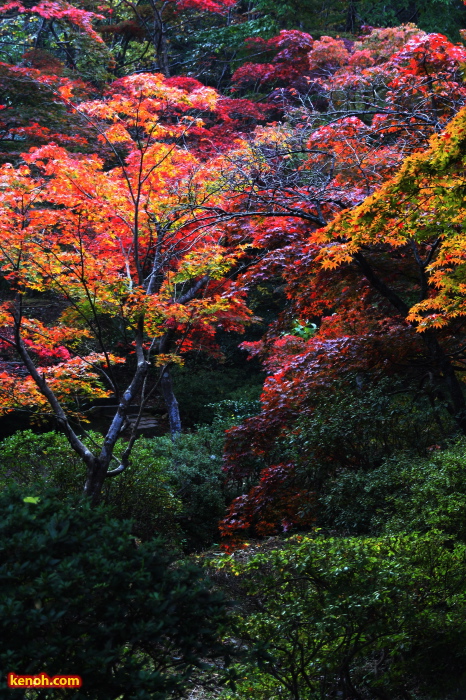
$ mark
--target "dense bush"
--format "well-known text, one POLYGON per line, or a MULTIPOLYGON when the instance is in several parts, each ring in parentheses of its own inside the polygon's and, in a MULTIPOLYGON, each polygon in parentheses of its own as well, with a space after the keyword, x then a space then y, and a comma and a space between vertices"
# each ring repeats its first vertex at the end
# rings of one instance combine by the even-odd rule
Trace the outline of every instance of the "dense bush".
MULTIPOLYGON (((196 432, 181 434, 174 441, 168 435, 152 438, 139 438, 134 446, 129 467, 120 475, 105 482, 103 501, 112 508, 116 517, 133 519, 133 533, 142 539, 148 539, 160 533, 175 543, 181 544, 189 551, 198 550, 219 540, 218 522, 224 516, 226 506, 236 494, 231 487, 227 487, 222 469, 222 457, 225 429, 253 409, 252 402, 225 401, 212 408, 215 412, 212 425, 199 426, 196 432)), ((52 432, 38 434, 26 429, 0 441, 0 488, 13 482, 33 489, 38 495, 52 486, 63 496, 81 493, 85 477, 85 468, 63 434, 52 432)), ((88 439, 98 441, 102 437, 92 432, 88 439)), ((125 447, 121 440, 117 446, 116 455, 125 447)))
POLYGON ((209 546, 219 538, 218 522, 224 516, 228 498, 222 467, 222 450, 224 438, 223 430, 217 430, 208 426, 202 426, 195 433, 179 435, 173 442, 168 435, 148 441, 152 453, 158 459, 167 461, 167 474, 172 490, 181 504, 177 517, 186 549, 190 551, 209 546))
POLYGON ((405 535, 375 538, 333 538, 296 536, 285 542, 260 547, 252 555, 248 552, 217 559, 214 565, 218 582, 230 590, 240 602, 237 637, 251 655, 251 663, 239 666, 240 682, 236 693, 225 692, 224 698, 255 700, 322 700, 333 697, 366 699, 441 698, 460 697, 466 690, 466 583, 465 578, 466 548, 463 543, 455 544, 441 533, 432 532, 423 536, 405 535))
MULTIPOLYGON (((77 674, 83 678, 83 688, 70 697, 100 699, 154 700, 178 696, 191 670, 203 660, 222 655, 224 649, 218 638, 227 620, 226 607, 222 597, 211 592, 199 569, 187 563, 175 565, 158 540, 137 546, 130 534, 130 523, 110 518, 106 508, 92 509, 87 502, 69 501, 64 503, 53 496, 24 499, 25 490, 15 487, 0 494, 0 667, 9 672, 22 673, 77 674)), ((37 697, 56 697, 44 689, 37 697)))
MULTIPOLYGON (((179 528, 175 517, 182 504, 174 495, 167 472, 167 460, 153 456, 148 440, 140 439, 135 444, 130 467, 116 478, 107 480, 104 488, 103 501, 113 507, 115 515, 122 519, 129 518, 134 519, 133 532, 139 537, 147 539, 161 532, 172 540, 179 540, 179 528)), ((63 498, 70 494, 81 495, 85 479, 85 466, 70 446, 65 436, 56 432, 36 434, 29 430, 13 434, 0 443, 0 487, 13 482, 33 489, 34 493, 40 494, 53 486, 63 498)), ((90 440, 102 439, 100 435, 90 433, 90 440)), ((124 448, 121 440, 116 449, 116 455, 124 448)))
POLYGON ((321 495, 321 525, 347 533, 358 534, 385 532, 425 532, 433 528, 439 529, 466 542, 466 442, 464 438, 443 451, 434 445, 428 457, 422 458, 403 453, 386 460, 379 467, 367 472, 363 471, 344 470, 326 484, 325 490, 321 495))
POLYGON ((185 548, 189 551, 197 551, 219 541, 218 523, 225 515, 226 507, 238 493, 234 484, 226 482, 225 475, 222 468, 222 458, 225 439, 225 430, 235 422, 240 421, 246 416, 257 409, 256 402, 227 400, 212 406, 214 418, 211 425, 200 425, 195 432, 182 434, 172 441, 169 436, 158 437, 146 442, 156 459, 167 461, 167 473, 172 489, 182 505, 176 519, 183 534, 185 548))
POLYGON ((446 437, 452 434, 454 426, 448 413, 438 407, 432 408, 427 395, 416 396, 415 389, 396 380, 381 379, 374 383, 356 376, 350 381, 335 383, 331 390, 315 397, 315 404, 311 413, 301 418, 285 442, 289 457, 298 464, 302 473, 320 477, 340 469, 357 469, 370 470, 376 468, 387 458, 402 451, 408 451, 416 456, 425 456, 429 447, 437 443, 445 443, 446 437))

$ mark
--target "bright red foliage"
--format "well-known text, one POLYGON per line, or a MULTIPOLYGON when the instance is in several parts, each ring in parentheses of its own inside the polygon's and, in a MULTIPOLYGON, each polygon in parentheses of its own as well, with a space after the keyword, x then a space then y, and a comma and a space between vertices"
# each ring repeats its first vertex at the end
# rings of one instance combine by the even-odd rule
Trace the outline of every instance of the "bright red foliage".
POLYGON ((237 0, 176 0, 176 4, 179 9, 194 9, 199 11, 216 12, 222 13, 233 7, 237 4, 237 0))
POLYGON ((92 22, 97 19, 104 19, 103 15, 88 11, 79 9, 65 0, 39 0, 39 2, 31 7, 26 6, 17 0, 13 0, 0 7, 0 14, 8 14, 12 13, 25 14, 34 14, 45 19, 49 19, 64 20, 80 28, 94 40, 98 42, 102 42, 102 37, 92 28, 92 22))

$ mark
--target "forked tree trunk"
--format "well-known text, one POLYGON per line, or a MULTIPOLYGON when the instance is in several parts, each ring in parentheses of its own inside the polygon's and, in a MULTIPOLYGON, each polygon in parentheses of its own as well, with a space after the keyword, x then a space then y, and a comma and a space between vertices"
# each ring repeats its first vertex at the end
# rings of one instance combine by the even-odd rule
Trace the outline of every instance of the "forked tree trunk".
POLYGON ((130 440, 129 449, 124 451, 124 457, 117 468, 109 471, 115 445, 125 421, 131 403, 140 390, 148 371, 149 366, 142 351, 141 332, 138 337, 137 350, 138 360, 137 367, 131 382, 121 397, 116 413, 108 430, 99 454, 95 454, 88 448, 74 431, 60 402, 45 378, 36 367, 20 335, 21 321, 21 311, 15 318, 15 346, 38 389, 47 400, 54 413, 60 428, 66 436, 71 446, 87 466, 87 477, 83 493, 96 505, 100 501, 102 489, 105 479, 120 473, 126 468, 131 448, 135 441, 130 440))

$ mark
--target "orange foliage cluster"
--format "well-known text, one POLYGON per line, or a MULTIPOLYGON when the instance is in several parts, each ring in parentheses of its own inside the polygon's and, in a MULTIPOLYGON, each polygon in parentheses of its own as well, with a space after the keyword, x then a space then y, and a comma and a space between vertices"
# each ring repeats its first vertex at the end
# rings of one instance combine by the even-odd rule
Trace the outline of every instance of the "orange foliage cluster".
MULTIPOLYGON (((212 201, 220 205, 223 194, 215 192, 215 164, 203 164, 192 152, 175 144, 178 137, 187 137, 192 124, 202 126, 192 112, 216 109, 216 92, 198 84, 188 93, 158 75, 137 75, 117 81, 105 99, 80 103, 79 110, 97 129, 102 149, 117 162, 109 169, 100 156, 69 152, 53 142, 22 156, 27 164, 16 169, 7 164, 0 170, 0 219, 2 230, 1 262, 3 276, 17 298, 6 304, 1 315, 3 348, 18 351, 20 341, 24 350, 39 361, 45 358, 54 373, 54 390, 61 398, 97 389, 96 374, 81 369, 120 361, 106 352, 85 354, 83 348, 99 346, 98 315, 116 318, 130 336, 143 330, 142 347, 146 348, 147 362, 161 363, 156 359, 158 342, 169 333, 173 357, 198 347, 215 354, 215 327, 241 331, 250 315, 241 292, 233 289, 227 275, 240 253, 222 244, 221 228, 204 228, 197 222, 203 207, 212 201), (45 330, 37 320, 27 318, 21 310, 21 297, 30 292, 53 292, 62 298, 66 307, 55 325, 45 330), (80 366, 73 390, 65 368, 80 366)), ((2 394, 2 410, 8 410, 19 401, 40 407, 47 402, 38 400, 33 381, 15 373, 2 394)))

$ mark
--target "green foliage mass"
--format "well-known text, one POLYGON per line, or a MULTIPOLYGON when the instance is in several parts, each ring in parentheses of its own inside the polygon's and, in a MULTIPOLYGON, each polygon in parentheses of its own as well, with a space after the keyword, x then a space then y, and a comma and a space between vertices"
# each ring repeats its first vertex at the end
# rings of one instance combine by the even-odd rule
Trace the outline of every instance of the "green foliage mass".
POLYGON ((361 2, 354 2, 356 15, 365 22, 370 25, 379 27, 398 26, 403 23, 414 22, 423 30, 429 32, 439 32, 447 35, 456 40, 460 38, 457 30, 463 28, 466 18, 466 9, 462 0, 425 0, 414 2, 408 2, 404 0, 390 0, 390 2, 373 2, 369 0, 361 0, 361 2))
MULTIPOLYGON (((222 457, 225 429, 257 408, 253 402, 226 401, 210 409, 214 416, 212 425, 199 426, 195 432, 182 434, 173 441, 169 435, 146 439, 141 437, 136 441, 128 469, 116 478, 106 480, 102 499, 113 511, 117 518, 133 520, 133 534, 144 541, 162 533, 173 545, 194 552, 219 540, 218 523, 225 514, 226 506, 237 493, 231 486, 226 484, 222 468, 222 457)), ((70 494, 77 496, 81 494, 85 471, 81 461, 71 448, 65 436, 54 431, 40 434, 28 430, 16 433, 0 442, 0 489, 14 483, 40 494, 53 487, 63 499, 70 494)), ((98 442, 101 436, 90 432, 87 443, 98 442)), ((125 447, 121 440, 117 446, 116 457, 125 447)))
MULTIPOLYGON (((16 487, 0 493, 0 668, 20 674, 47 673, 51 675, 76 674, 82 677, 82 689, 66 694, 71 698, 154 700, 179 697, 192 668, 225 653, 219 638, 227 620, 225 603, 220 594, 212 593, 199 569, 188 563, 175 565, 158 540, 135 546, 130 523, 112 519, 105 508, 92 509, 89 504, 75 499, 64 502, 52 494, 30 499, 30 489, 16 487)), ((44 689, 27 697, 56 698, 56 692, 44 689)), ((11 697, 2 672, 0 697, 11 697)))
MULTIPOLYGON (((176 517, 181 505, 173 492, 167 471, 167 462, 162 458, 155 458, 146 441, 141 440, 136 443, 130 468, 116 479, 106 481, 103 501, 112 508, 119 518, 133 518, 133 533, 140 538, 147 539, 160 532, 175 541, 180 538, 176 517)), ((0 445, 0 485, 4 487, 13 482, 41 494, 53 487, 63 499, 68 495, 80 496, 85 475, 85 467, 70 446, 65 436, 54 431, 38 435, 27 429, 5 439, 0 445)), ((89 441, 96 441, 102 436, 91 433, 89 441)), ((117 453, 125 448, 120 440, 117 453)))
POLYGON ((219 539, 218 522, 224 517, 227 505, 236 494, 225 482, 225 477, 222 471, 222 457, 225 422, 218 418, 212 426, 200 426, 195 433, 179 435, 174 442, 169 436, 164 436, 147 441, 155 458, 166 460, 170 483, 180 504, 177 520, 182 533, 184 549, 191 551, 208 547, 219 539))
POLYGON ((341 538, 314 536, 296 536, 283 543, 275 542, 271 551, 265 546, 253 551, 217 559, 214 565, 219 579, 239 600, 238 637, 249 652, 251 661, 238 666, 238 676, 242 678, 236 693, 225 692, 223 698, 270 700, 285 698, 316 700, 333 697, 356 698, 449 698, 465 690, 466 594, 465 578, 466 548, 436 530, 422 536, 403 535, 374 538, 341 538))
MULTIPOLYGON (((171 43, 172 51, 177 53, 183 65, 181 70, 186 70, 185 66, 198 67, 202 74, 196 73, 196 77, 207 83, 219 88, 227 87, 227 82, 236 68, 246 60, 247 54, 244 44, 245 40, 251 37, 269 38, 278 32, 278 26, 271 16, 265 15, 241 23, 216 26, 209 26, 204 22, 196 32, 179 31, 172 36, 171 43)), ((178 61, 174 58, 175 67, 178 61)))
MULTIPOLYGON (((403 454, 412 459, 425 457, 433 445, 445 447, 455 428, 452 418, 440 402, 434 403, 428 385, 423 392, 417 391, 415 383, 394 378, 381 378, 374 380, 364 376, 352 376, 336 382, 309 398, 310 408, 297 417, 292 430, 285 431, 283 438, 277 439, 270 456, 272 463, 291 461, 296 464, 298 477, 321 493, 334 493, 333 484, 337 479, 335 494, 341 492, 342 497, 349 487, 342 484, 345 480, 364 483, 370 473, 376 475, 387 459, 403 454)), ((366 513, 353 503, 356 517, 361 526, 366 513)), ((336 503, 326 522, 340 517, 336 503)), ((357 532, 369 532, 363 528, 357 532)))
POLYGON ((427 532, 433 529, 438 529, 466 542, 466 442, 463 438, 447 449, 441 450, 434 444, 428 458, 417 458, 407 454, 393 456, 378 467, 368 472, 344 470, 331 480, 320 499, 323 507, 322 523, 344 532, 356 534, 384 532, 427 532))
POLYGON ((425 0, 419 1, 401 0, 329 0, 324 3, 319 0, 285 0, 281 2, 274 2, 270 0, 257 0, 254 8, 266 17, 276 31, 280 29, 298 29, 305 31, 318 38, 323 34, 349 33, 358 34, 361 25, 365 24, 377 27, 399 26, 404 23, 413 22, 426 31, 444 33, 457 40, 459 36, 457 31, 465 25, 466 11, 462 0, 425 0))

